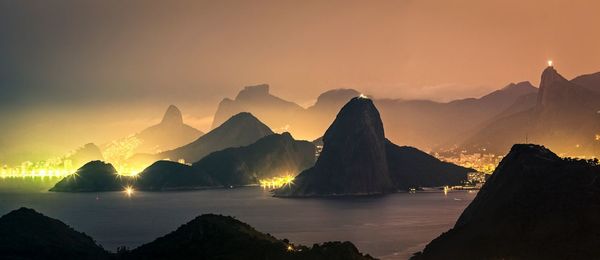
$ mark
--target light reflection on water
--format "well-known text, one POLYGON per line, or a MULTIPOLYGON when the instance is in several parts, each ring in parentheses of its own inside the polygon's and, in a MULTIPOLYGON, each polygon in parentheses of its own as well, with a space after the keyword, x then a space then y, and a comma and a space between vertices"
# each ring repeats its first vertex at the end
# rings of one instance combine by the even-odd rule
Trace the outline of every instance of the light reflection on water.
POLYGON ((203 213, 214 213, 234 216, 238 219, 253 226, 258 230, 305 245, 332 240, 348 240, 356 244, 361 251, 386 259, 405 259, 423 247, 426 243, 451 227, 459 215, 476 194, 460 191, 450 191, 446 197, 443 192, 409 194, 405 193, 394 194, 379 198, 339 199, 284 199, 274 198, 258 187, 253 187, 223 190, 212 190, 181 192, 135 192, 130 198, 124 192, 90 193, 61 193, 45 192, 46 186, 51 187, 52 181, 43 184, 29 185, 29 189, 23 189, 23 185, 16 185, 0 180, 0 215, 20 207, 31 207, 51 217, 56 218, 89 235, 106 248, 113 251, 119 246, 134 247, 170 232, 182 224, 203 213))

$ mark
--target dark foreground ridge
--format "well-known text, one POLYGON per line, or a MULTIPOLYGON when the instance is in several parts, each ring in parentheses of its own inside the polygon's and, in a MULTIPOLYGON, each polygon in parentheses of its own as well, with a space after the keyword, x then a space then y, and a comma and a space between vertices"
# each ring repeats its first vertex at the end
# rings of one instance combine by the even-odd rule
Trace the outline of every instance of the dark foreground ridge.
POLYGON ((58 220, 50 218, 27 208, 20 208, 0 217, 0 256, 4 259, 292 259, 357 260, 374 258, 361 254, 351 242, 327 242, 323 244, 316 244, 311 247, 291 244, 288 240, 280 240, 268 234, 261 233, 250 226, 231 217, 210 214, 202 215, 183 225, 176 230, 151 242, 132 250, 121 248, 117 254, 108 252, 94 242, 92 238, 71 228, 58 220))
POLYGON ((528 144, 519 144, 513 146, 510 152, 501 162, 498 167, 469 206, 464 211, 453 228, 432 241, 423 251, 414 255, 415 259, 598 259, 600 255, 598 244, 600 233, 600 168, 597 161, 561 158, 543 146, 528 144))

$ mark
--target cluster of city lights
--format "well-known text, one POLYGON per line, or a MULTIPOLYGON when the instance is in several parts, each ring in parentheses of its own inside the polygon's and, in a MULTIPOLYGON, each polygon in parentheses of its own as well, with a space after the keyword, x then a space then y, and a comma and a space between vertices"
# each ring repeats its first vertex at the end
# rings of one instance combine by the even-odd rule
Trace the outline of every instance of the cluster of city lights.
POLYGON ((292 185, 295 178, 294 176, 290 175, 285 175, 283 176, 270 178, 266 179, 262 179, 259 181, 260 185, 263 189, 273 189, 280 188, 286 186, 292 185))

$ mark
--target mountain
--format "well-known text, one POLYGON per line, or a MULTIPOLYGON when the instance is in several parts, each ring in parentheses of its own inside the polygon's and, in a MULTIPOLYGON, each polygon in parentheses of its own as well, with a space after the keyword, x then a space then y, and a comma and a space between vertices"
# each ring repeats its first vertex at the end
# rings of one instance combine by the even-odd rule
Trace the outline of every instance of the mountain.
POLYGON ((429 243, 422 252, 415 255, 414 259, 597 259, 600 255, 600 249, 596 243, 600 230, 600 187, 600 182, 596 181, 600 173, 598 162, 565 158, 561 158, 543 146, 528 144, 518 144, 513 146, 509 153, 502 161, 471 203, 460 216, 454 227, 429 243))
POLYGON ((86 164, 77 170, 75 173, 65 177, 56 184, 50 191, 61 192, 80 192, 103 191, 113 191, 122 190, 127 184, 130 181, 128 177, 118 175, 117 171, 111 164, 100 161, 91 161, 86 164))
POLYGON ((597 154, 598 142, 594 139, 600 128, 600 94, 578 85, 565 79, 552 67, 547 67, 542 74, 540 90, 537 96, 535 105, 530 109, 518 111, 514 113, 502 113, 504 117, 498 117, 483 127, 464 142, 461 149, 476 152, 484 149, 488 152, 500 154, 509 149, 513 143, 528 140, 543 144, 562 154, 577 156, 597 154))
POLYGON ((328 126, 332 123, 340 109, 351 99, 360 95, 360 92, 353 89, 333 89, 325 92, 318 96, 316 103, 293 117, 289 118, 289 128, 288 130, 301 139, 312 140, 321 135, 327 130, 328 126))
POLYGON ((69 154, 65 156, 63 160, 70 160, 72 166, 78 168, 88 162, 96 160, 104 160, 102 153, 99 147, 92 143, 88 143, 69 154))
POLYGON ((286 101, 269 93, 269 85, 263 83, 262 85, 248 86, 238 93, 235 99, 233 100, 227 98, 222 100, 219 104, 214 118, 212 127, 213 129, 220 125, 232 116, 242 112, 249 112, 256 116, 272 128, 285 130, 290 118, 304 109, 293 102, 286 101))
POLYGON ((36 212, 32 209, 20 208, 0 217, 0 254, 3 259, 114 259, 263 259, 278 259, 353 260, 374 259, 368 255, 363 255, 351 242, 327 242, 309 247, 291 244, 287 239, 280 240, 268 234, 261 233, 245 223, 239 221, 232 217, 210 214, 202 215, 181 226, 176 230, 166 235, 132 250, 121 249, 115 254, 106 251, 87 235, 76 231, 59 220, 53 219, 36 212))
POLYGON ((136 179, 134 186, 137 190, 161 191, 166 190, 186 190, 197 189, 220 186, 220 184, 212 179, 211 176, 200 170, 191 166, 169 161, 157 161, 142 171, 136 179))
POLYGON ((269 127, 264 124, 251 114, 246 112, 242 112, 231 117, 221 125, 194 141, 188 144, 175 149, 152 155, 148 154, 138 154, 130 159, 139 164, 149 165, 154 161, 166 159, 174 160, 178 160, 182 159, 186 162, 195 162, 201 159, 205 156, 213 152, 225 149, 225 148, 245 146, 254 143, 259 139, 273 133, 269 127))
POLYGON ((293 185, 284 187, 275 191, 275 196, 334 196, 357 195, 371 195, 384 194, 393 191, 393 186, 389 174, 385 148, 385 139, 383 127, 378 111, 370 98, 354 97, 340 111, 335 120, 327 130, 323 138, 324 146, 315 166, 301 173, 296 178, 293 185))
POLYGON ((396 188, 402 190, 409 190, 410 188, 427 187, 435 187, 463 185, 468 176, 468 172, 474 172, 474 170, 455 165, 447 162, 443 162, 432 156, 413 147, 403 146, 398 146, 387 140, 385 145, 389 170, 391 178, 396 188))
POLYGON ((116 140, 103 146, 103 153, 108 161, 117 162, 124 165, 126 164, 140 166, 132 162, 136 160, 128 160, 133 156, 139 154, 153 154, 176 148, 189 143, 195 140, 204 134, 204 133, 184 123, 181 111, 175 105, 170 105, 167 109, 160 123, 149 127, 133 135, 116 140))
POLYGON ((311 248, 291 244, 286 240, 280 240, 268 234, 261 233, 250 226, 231 217, 209 214, 204 214, 181 226, 176 230, 151 242, 137 248, 125 255, 125 259, 324 259, 350 259, 373 259, 369 256, 361 254, 352 243, 329 242, 321 245, 316 245, 311 248))
POLYGON ((109 259, 109 254, 91 238, 85 234, 74 230, 59 220, 53 219, 27 208, 20 208, 0 217, 0 254, 3 259, 109 259))
POLYGON ((209 154, 197 162, 193 164, 194 168, 206 173, 223 186, 236 186, 254 184, 258 184, 260 179, 276 177, 288 175, 294 175, 312 166, 315 160, 315 146, 311 143, 307 141, 296 141, 288 132, 281 134, 273 134, 265 137, 250 145, 241 147, 229 148, 209 154))
POLYGON ((528 82, 521 82, 516 84, 512 83, 501 89, 479 98, 472 98, 457 100, 446 103, 442 103, 425 100, 410 100, 376 99, 375 103, 381 112, 382 119, 385 123, 385 130, 390 140, 413 146, 421 149, 430 150, 462 143, 472 132, 479 128, 481 124, 507 109, 519 99, 525 95, 536 93, 537 89, 528 82))
POLYGON ((595 92, 596 92, 600 93, 600 72, 595 72, 597 73, 588 74, 579 76, 571 80, 573 83, 586 88, 595 92))

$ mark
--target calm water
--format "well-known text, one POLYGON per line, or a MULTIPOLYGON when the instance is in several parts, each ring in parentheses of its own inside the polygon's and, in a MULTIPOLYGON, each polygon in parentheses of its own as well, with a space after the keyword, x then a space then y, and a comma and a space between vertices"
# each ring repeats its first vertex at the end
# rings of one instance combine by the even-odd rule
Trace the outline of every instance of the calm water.
POLYGON ((332 240, 350 240, 362 251, 383 259, 406 259, 415 252, 421 250, 424 245, 452 226, 462 211, 474 197, 475 193, 456 191, 445 195, 441 192, 430 192, 413 194, 401 193, 378 198, 344 199, 284 199, 274 198, 258 187, 253 187, 224 190, 213 190, 182 192, 136 192, 129 198, 122 192, 94 193, 56 193, 44 191, 52 182, 38 182, 34 185, 12 180, 0 180, 0 215, 20 207, 30 207, 51 217, 59 219, 78 230, 87 233, 107 249, 114 250, 119 246, 134 247, 172 231, 182 224, 201 214, 212 213, 231 215, 263 232, 270 233, 281 239, 286 238, 293 242, 307 245, 332 240))

